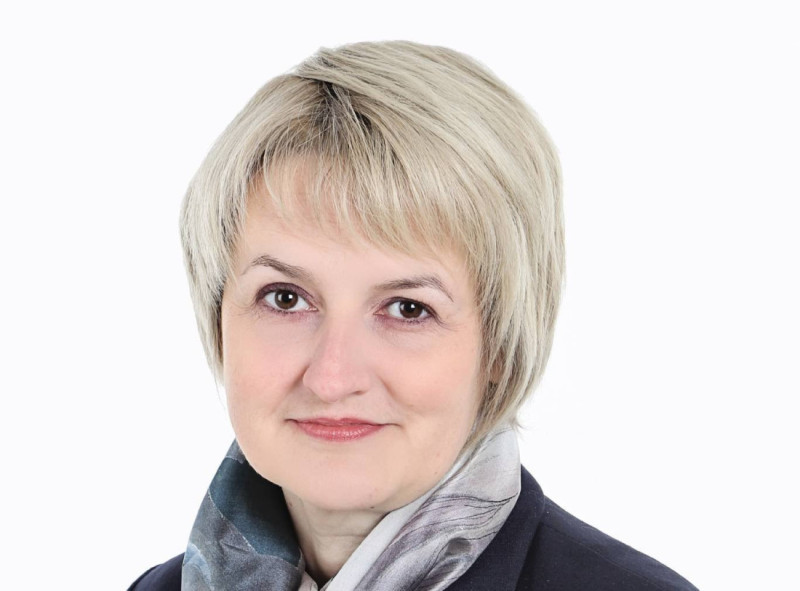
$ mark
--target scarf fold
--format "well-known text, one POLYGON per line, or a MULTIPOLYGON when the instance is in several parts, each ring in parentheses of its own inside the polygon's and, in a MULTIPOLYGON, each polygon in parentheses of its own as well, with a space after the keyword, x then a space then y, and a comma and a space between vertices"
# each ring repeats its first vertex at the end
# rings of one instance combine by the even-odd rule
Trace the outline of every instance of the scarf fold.
MULTIPOLYGON (((326 591, 363 591, 379 589, 402 591, 437 591, 444 589, 465 573, 498 532, 513 508, 520 491, 520 465, 516 434, 505 426, 488 435, 469 456, 460 459, 436 486, 415 501, 386 515, 358 547, 335 577, 322 588, 326 591)), ((281 488, 258 475, 249 465, 235 441, 223 460, 204 498, 192 529, 182 568, 182 591, 251 591, 255 590, 296 591, 317 588, 305 572, 305 565, 281 488)))

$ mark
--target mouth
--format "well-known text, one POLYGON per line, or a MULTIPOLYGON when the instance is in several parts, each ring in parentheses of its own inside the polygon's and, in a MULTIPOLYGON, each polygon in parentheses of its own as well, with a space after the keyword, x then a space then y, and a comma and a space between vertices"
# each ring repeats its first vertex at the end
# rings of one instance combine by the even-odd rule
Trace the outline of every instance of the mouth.
POLYGON ((346 442, 361 439, 377 432, 382 429, 385 425, 371 422, 363 419, 353 418, 347 418, 335 419, 320 417, 319 418, 299 419, 290 420, 303 432, 313 438, 334 442, 346 442))

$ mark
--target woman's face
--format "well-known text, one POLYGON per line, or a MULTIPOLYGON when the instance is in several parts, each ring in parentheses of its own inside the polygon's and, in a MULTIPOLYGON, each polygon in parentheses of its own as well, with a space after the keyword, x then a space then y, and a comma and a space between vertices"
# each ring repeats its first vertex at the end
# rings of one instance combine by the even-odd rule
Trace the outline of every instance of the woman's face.
POLYGON ((436 484, 452 465, 471 431, 479 401, 481 331, 473 289, 460 257, 444 252, 434 260, 323 237, 315 228, 285 226, 257 193, 251 202, 235 261, 235 276, 227 282, 222 303, 222 326, 224 379, 231 421, 238 441, 249 462, 258 473, 307 502, 324 509, 390 511, 413 500, 436 484))

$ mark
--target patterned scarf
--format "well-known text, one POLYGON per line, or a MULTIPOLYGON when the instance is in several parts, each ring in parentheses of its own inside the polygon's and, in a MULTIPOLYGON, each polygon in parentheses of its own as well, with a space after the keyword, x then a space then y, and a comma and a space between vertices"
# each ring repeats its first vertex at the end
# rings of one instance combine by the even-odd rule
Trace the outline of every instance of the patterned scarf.
MULTIPOLYGON (((498 532, 513 508, 520 491, 520 466, 516 435, 510 428, 502 428, 488 435, 469 456, 460 459, 433 489, 415 501, 386 515, 358 547, 335 577, 323 587, 323 591, 364 591, 378 589, 392 589, 398 591, 438 591, 447 587, 465 573, 498 532)), ((182 591, 248 591, 259 590, 290 591, 316 591, 316 584, 305 572, 305 564, 280 487, 262 478, 250 466, 235 441, 219 468, 203 500, 192 529, 182 568, 182 591)))

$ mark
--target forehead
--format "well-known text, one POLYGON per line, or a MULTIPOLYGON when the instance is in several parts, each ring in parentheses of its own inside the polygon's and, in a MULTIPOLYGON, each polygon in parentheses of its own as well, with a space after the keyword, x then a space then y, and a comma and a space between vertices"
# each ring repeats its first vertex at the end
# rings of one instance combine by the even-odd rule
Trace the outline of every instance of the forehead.
POLYGON ((390 252, 401 253, 410 257, 438 259, 441 252, 456 254, 461 259, 463 250, 443 232, 425 232, 411 211, 404 215, 382 205, 380 195, 373 199, 353 195, 354 187, 338 185, 316 171, 308 172, 309 168, 301 163, 290 167, 285 166, 271 170, 269 176, 257 175, 248 194, 242 231, 252 236, 258 226, 262 232, 268 223, 270 230, 288 234, 303 234, 317 236, 339 244, 361 249, 371 247, 390 252))
POLYGON ((442 267, 453 273, 466 274, 463 257, 451 249, 442 247, 435 252, 426 243, 407 241, 402 249, 386 243, 372 240, 356 228, 343 228, 332 217, 321 223, 300 206, 289 211, 279 212, 270 199, 254 193, 249 200, 245 222, 237 250, 237 265, 250 264, 253 258, 267 254, 308 260, 313 266, 316 262, 338 258, 360 259, 364 265, 380 268, 384 270, 418 267, 442 267))

